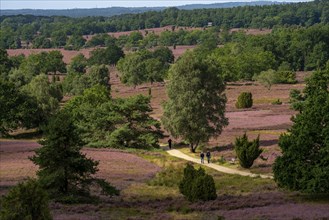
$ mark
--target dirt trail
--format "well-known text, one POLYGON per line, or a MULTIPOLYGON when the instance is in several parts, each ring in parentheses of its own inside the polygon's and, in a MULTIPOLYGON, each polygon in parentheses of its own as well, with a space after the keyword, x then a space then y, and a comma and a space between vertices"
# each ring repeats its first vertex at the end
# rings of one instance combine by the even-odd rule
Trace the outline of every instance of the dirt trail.
MULTIPOLYGON (((247 171, 242 171, 230 168, 229 168, 215 164, 210 163, 210 164, 205 163, 201 165, 203 165, 211 168, 224 173, 231 174, 235 174, 243 176, 258 177, 264 178, 268 178, 273 179, 273 176, 268 175, 256 174, 251 173, 247 171)), ((195 158, 193 158, 185 154, 178 150, 170 150, 166 151, 171 155, 182 159, 196 163, 201 164, 200 160, 195 158)))

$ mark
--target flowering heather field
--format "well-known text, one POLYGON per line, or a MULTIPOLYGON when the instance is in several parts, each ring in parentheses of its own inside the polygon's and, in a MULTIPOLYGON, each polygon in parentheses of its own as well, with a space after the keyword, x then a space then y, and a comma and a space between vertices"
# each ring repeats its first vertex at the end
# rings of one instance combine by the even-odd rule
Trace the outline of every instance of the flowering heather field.
MULTIPOLYGON (((84 148, 83 151, 87 156, 99 161, 100 161, 99 167, 99 171, 96 176, 107 180, 119 189, 123 189, 132 183, 144 182, 154 176, 160 169, 159 167, 146 161, 141 158, 129 153, 121 152, 117 150, 103 149, 94 149, 84 148)), ((4 194, 8 188, 29 177, 34 177, 38 168, 27 158, 34 154, 34 150, 41 146, 34 141, 2 140, 0 142, 0 150, 1 154, 0 159, 0 194, 4 194)))
MULTIPOLYGON (((55 203, 51 203, 52 214, 56 220, 87 219, 197 219, 217 220, 223 217, 227 219, 318 219, 329 219, 329 202, 327 197, 320 201, 306 199, 298 194, 279 190, 273 180, 252 179, 248 177, 233 176, 207 170, 215 179, 217 187, 218 197, 215 201, 193 203, 188 202, 178 193, 178 187, 154 186, 147 183, 158 173, 171 164, 185 163, 156 152, 149 152, 145 157, 155 161, 163 161, 155 164, 168 164, 160 167, 134 154, 111 149, 96 149, 84 148, 83 152, 94 159, 100 161, 98 177, 106 179, 121 190, 121 195, 114 197, 102 196, 99 204, 66 205, 55 203)), ((309 73, 299 72, 297 76, 299 82, 294 85, 274 85, 270 91, 262 86, 252 82, 240 82, 228 85, 226 92, 228 99, 226 115, 230 123, 219 137, 211 140, 208 144, 213 152, 213 158, 223 157, 227 160, 235 156, 232 145, 236 137, 246 132, 251 140, 260 134, 260 143, 264 151, 263 156, 266 160, 257 159, 251 171, 258 173, 269 173, 276 157, 281 154, 277 143, 280 135, 285 132, 291 125, 290 119, 295 113, 288 104, 290 88, 300 89, 304 88, 304 78, 309 73), (234 107, 239 93, 251 90, 254 100, 253 108, 240 110, 234 107), (272 102, 278 99, 282 101, 283 105, 273 105, 272 102)), ((17 140, 0 140, 0 195, 5 194, 11 186, 29 177, 34 177, 37 167, 27 158, 33 155, 33 150, 40 147, 35 141, 17 140)), ((126 86, 120 83, 116 69, 111 66, 110 73, 110 80, 113 97, 126 97, 138 94, 148 94, 148 88, 152 87, 152 95, 151 104, 154 110, 151 115, 158 120, 162 114, 161 103, 166 100, 165 83, 144 84, 134 88, 126 86)), ((175 144, 181 140, 174 140, 175 144)), ((166 139, 161 141, 166 143, 166 139)))

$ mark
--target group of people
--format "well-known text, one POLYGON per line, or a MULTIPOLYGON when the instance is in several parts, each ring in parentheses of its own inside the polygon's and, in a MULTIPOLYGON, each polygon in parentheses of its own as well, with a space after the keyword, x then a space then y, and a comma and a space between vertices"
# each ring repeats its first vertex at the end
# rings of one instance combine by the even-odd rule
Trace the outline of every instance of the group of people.
MULTIPOLYGON (((207 158, 207 162, 210 163, 211 155, 211 154, 209 150, 206 152, 206 155, 203 151, 200 153, 201 163, 205 164, 204 163, 204 159, 205 155, 207 158)), ((168 142, 168 146, 170 150, 172 147, 172 141, 169 137, 168 142)))
POLYGON ((204 163, 204 159, 205 155, 207 158, 207 162, 210 163, 211 155, 210 151, 208 150, 206 153, 206 155, 203 151, 200 153, 201 163, 204 163))

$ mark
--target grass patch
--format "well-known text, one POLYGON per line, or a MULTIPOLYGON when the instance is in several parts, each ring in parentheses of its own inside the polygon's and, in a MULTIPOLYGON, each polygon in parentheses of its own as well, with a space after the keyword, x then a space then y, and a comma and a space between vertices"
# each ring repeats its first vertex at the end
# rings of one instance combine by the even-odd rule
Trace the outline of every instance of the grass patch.
POLYGON ((152 186, 145 183, 135 183, 137 184, 133 184, 121 192, 123 199, 130 202, 134 201, 138 202, 139 201, 161 200, 166 199, 172 199, 181 196, 178 187, 174 188, 159 186, 152 186))
POLYGON ((248 131, 248 134, 263 134, 276 135, 280 136, 282 134, 287 133, 283 131, 271 130, 251 130, 253 131, 248 131))
POLYGON ((106 208, 105 210, 101 210, 104 212, 105 216, 101 219, 108 219, 125 220, 130 218, 128 217, 134 217, 134 219, 149 219, 151 213, 145 212, 136 208, 129 208, 117 207, 113 207, 111 208, 106 208))
POLYGON ((272 191, 276 189, 276 184, 274 180, 268 179, 247 177, 238 175, 225 174, 212 170, 209 168, 207 168, 207 173, 213 176, 215 183, 217 191, 217 194, 229 194, 233 195, 246 194, 254 192, 267 191, 272 191))
MULTIPOLYGON (((253 104, 271 104, 277 101, 279 99, 277 98, 267 98, 263 97, 265 98, 254 99, 253 102, 253 104)), ((284 99, 280 99, 282 103, 283 102, 287 102, 289 100, 284 99)))

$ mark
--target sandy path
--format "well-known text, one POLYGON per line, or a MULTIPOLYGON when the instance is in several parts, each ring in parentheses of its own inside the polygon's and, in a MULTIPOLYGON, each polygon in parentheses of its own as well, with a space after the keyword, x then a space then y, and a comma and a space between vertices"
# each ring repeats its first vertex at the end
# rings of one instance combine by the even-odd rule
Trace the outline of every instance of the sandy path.
MULTIPOLYGON (((230 168, 229 168, 215 164, 210 163, 210 164, 205 163, 201 165, 203 165, 211 168, 224 173, 231 174, 235 174, 243 176, 258 177, 264 178, 268 178, 273 179, 273 176, 256 174, 251 173, 247 171, 242 171, 230 168)), ((193 158, 185 154, 178 150, 170 150, 166 151, 171 155, 182 159, 196 163, 201 164, 200 160, 195 158, 193 158)))

